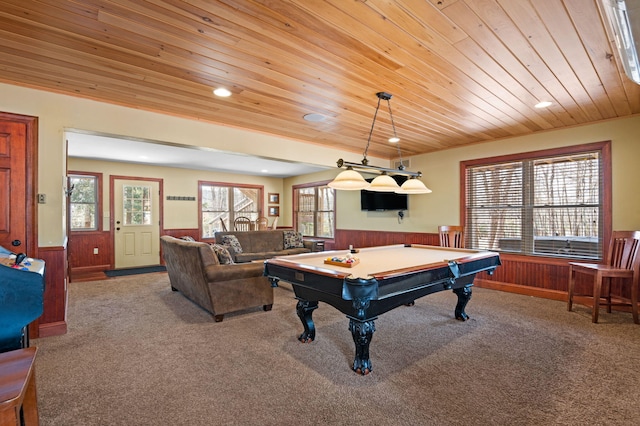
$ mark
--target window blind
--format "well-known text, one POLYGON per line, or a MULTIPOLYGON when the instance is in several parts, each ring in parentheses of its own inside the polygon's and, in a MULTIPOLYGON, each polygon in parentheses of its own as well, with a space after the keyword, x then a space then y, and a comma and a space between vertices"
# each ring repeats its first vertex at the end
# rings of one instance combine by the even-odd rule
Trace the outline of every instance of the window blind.
POLYGON ((472 248, 536 255, 596 259, 602 257, 602 240, 603 172, 600 152, 596 150, 565 155, 531 157, 509 162, 468 166, 465 171, 466 209, 465 226, 466 246, 472 248))

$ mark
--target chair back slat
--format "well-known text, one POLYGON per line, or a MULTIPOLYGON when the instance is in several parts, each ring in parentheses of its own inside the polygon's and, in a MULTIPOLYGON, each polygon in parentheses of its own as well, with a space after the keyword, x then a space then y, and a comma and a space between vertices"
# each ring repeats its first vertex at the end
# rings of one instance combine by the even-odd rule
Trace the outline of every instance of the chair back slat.
POLYGON ((464 226, 443 226, 438 227, 440 243, 440 246, 445 247, 460 248, 464 248, 464 226))
POLYGON ((607 264, 614 267, 635 270, 640 266, 640 231, 613 231, 609 251, 607 264))
POLYGON ((256 230, 267 230, 269 226, 268 219, 269 218, 264 217, 260 217, 256 220, 255 225, 256 230))
POLYGON ((253 222, 247 217, 237 217, 234 221, 234 231, 251 231, 253 227, 253 222))

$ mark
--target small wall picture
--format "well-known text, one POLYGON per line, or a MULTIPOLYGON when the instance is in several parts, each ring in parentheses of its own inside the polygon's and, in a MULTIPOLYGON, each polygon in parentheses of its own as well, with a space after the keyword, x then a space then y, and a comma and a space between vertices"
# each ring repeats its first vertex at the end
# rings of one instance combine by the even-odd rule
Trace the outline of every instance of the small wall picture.
POLYGON ((269 206, 268 209, 268 215, 271 216, 279 216, 279 207, 277 206, 269 206))
POLYGON ((268 203, 271 204, 279 204, 279 194, 277 193, 269 193, 268 196, 268 203))

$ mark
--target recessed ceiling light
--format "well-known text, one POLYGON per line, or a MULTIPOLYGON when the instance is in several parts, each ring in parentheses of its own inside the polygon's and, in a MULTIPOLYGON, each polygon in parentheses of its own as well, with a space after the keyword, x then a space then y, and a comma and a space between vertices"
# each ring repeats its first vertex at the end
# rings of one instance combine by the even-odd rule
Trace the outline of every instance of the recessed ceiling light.
POLYGON ((224 88, 221 87, 214 90, 213 92, 216 96, 223 97, 227 97, 231 96, 231 92, 228 89, 224 88))
POLYGON ((398 143, 400 140, 400 138, 396 136, 390 138, 389 137, 388 142, 393 143, 398 143))
POLYGON ((534 106, 537 108, 545 108, 550 106, 551 104, 552 106, 552 102, 548 101, 541 101, 534 106))
POLYGON ((303 116, 304 120, 312 122, 321 122, 325 120, 326 118, 324 115, 316 113, 310 113, 303 116))

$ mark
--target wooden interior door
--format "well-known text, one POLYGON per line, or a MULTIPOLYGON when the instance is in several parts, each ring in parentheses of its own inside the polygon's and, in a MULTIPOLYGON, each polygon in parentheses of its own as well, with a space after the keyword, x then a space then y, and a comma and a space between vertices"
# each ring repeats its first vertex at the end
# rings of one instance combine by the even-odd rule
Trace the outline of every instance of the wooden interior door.
POLYGON ((22 252, 31 257, 38 257, 36 240, 37 228, 35 209, 35 180, 37 164, 36 157, 36 142, 37 118, 0 112, 0 246, 17 253, 22 252))

